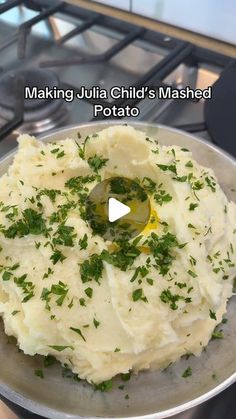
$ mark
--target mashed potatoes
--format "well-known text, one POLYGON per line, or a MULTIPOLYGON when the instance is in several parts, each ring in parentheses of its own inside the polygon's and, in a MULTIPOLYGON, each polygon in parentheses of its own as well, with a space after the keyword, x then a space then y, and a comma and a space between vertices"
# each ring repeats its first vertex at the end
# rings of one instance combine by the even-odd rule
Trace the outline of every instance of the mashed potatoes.
POLYGON ((45 144, 26 135, 19 137, 19 149, 9 170, 0 180, 0 277, 0 313, 3 317, 6 334, 16 336, 20 348, 27 354, 53 355, 63 363, 67 363, 76 374, 90 382, 99 383, 121 373, 150 368, 162 368, 189 352, 199 355, 208 342, 216 325, 221 322, 227 301, 232 293, 232 280, 236 273, 234 262, 236 249, 236 205, 228 200, 219 186, 212 170, 199 165, 188 150, 176 146, 168 147, 157 145, 154 139, 145 138, 145 134, 127 126, 115 126, 90 136, 82 146, 70 139, 55 144, 45 144), (138 240, 117 244, 106 241, 98 235, 94 235, 87 221, 85 202, 89 192, 99 181, 114 176, 122 176, 138 180, 150 197, 152 210, 150 222, 138 240))

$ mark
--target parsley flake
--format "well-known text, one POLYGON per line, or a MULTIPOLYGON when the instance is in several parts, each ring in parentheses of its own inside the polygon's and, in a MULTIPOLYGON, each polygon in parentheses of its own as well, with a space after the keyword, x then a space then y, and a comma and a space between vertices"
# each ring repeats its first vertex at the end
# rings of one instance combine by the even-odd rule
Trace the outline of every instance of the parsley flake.
POLYGON ((94 253, 91 257, 80 264, 80 271, 81 279, 83 283, 90 281, 94 279, 98 284, 101 277, 102 279, 103 267, 103 262, 100 256, 94 253))
POLYGON ((90 298, 92 298, 93 293, 93 289, 90 287, 89 287, 84 290, 86 295, 90 298))
POLYGON ((94 386, 94 389, 97 391, 105 392, 111 390, 113 385, 112 380, 109 380, 105 381, 101 383, 94 386))
POLYGON ((209 308, 209 312, 210 318, 216 320, 216 313, 214 312, 210 309, 209 308))
POLYGON ((84 238, 79 239, 79 242, 80 250, 84 250, 87 249, 88 243, 88 237, 86 233, 85 233, 83 237, 84 238))
POLYGON ((176 165, 172 164, 168 165, 161 164, 157 164, 158 167, 163 171, 168 171, 168 170, 172 172, 177 175, 176 165))
POLYGON ((99 328, 98 327, 100 324, 99 320, 98 322, 94 317, 93 319, 93 323, 95 327, 95 328, 99 328))
POLYGON ((74 347, 73 346, 65 345, 66 346, 58 345, 47 345, 51 348, 59 352, 61 352, 65 350, 65 349, 69 349, 74 350, 74 347))
POLYGON ((63 262, 63 260, 67 259, 66 258, 62 253, 60 250, 56 249, 52 255, 51 254, 50 260, 52 260, 52 263, 55 265, 58 261, 63 262))
POLYGON ((88 163, 90 167, 93 171, 97 173, 101 168, 105 166, 108 160, 109 159, 102 158, 102 156, 99 156, 95 154, 94 156, 89 158, 88 161, 88 163))
POLYGON ((196 203, 190 203, 189 207, 189 211, 191 211, 196 210, 194 209, 198 207, 198 204, 196 203))
POLYGON ((184 378, 190 377, 192 374, 192 370, 190 366, 188 367, 187 368, 183 373, 182 376, 184 378))
POLYGON ((80 335, 82 339, 86 342, 86 340, 80 329, 72 327, 70 327, 70 331, 71 330, 80 335))
POLYGON ((196 278, 198 275, 194 272, 192 270, 188 270, 188 272, 187 273, 194 278, 196 278))
POLYGON ((36 369, 35 371, 35 375, 40 378, 43 379, 44 378, 44 374, 42 369, 36 369))

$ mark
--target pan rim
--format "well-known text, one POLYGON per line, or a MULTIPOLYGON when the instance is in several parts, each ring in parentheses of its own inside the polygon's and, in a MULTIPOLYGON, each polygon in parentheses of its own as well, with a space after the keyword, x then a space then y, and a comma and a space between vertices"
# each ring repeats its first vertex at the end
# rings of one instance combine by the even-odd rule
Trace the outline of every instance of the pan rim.
MULTIPOLYGON (((43 404, 30 399, 12 389, 1 381, 0 382, 0 395, 12 402, 34 413, 45 416, 46 418, 53 419, 82 419, 86 417, 66 413, 47 406, 43 404)), ((200 396, 172 408, 159 412, 136 416, 124 416, 124 418, 141 419, 160 419, 166 417, 170 417, 196 406, 210 399, 218 394, 234 383, 236 380, 236 372, 235 372, 218 385, 200 396)), ((228 160, 236 166, 236 159, 227 152, 214 144, 208 142, 194 135, 175 128, 173 128, 160 124, 155 124, 144 122, 136 122, 122 119, 122 124, 126 123, 131 126, 138 129, 147 128, 159 128, 166 131, 185 136, 200 144, 205 146, 228 160)), ((51 131, 45 135, 41 135, 36 138, 46 141, 54 135, 58 134, 62 135, 70 132, 76 130, 84 129, 92 127, 96 125, 98 129, 102 129, 106 127, 117 125, 121 125, 120 121, 114 120, 107 121, 103 121, 93 122, 71 125, 51 131)), ((15 155, 17 149, 16 147, 0 159, 0 165, 6 160, 15 155)), ((109 417, 102 416, 101 419, 109 419, 109 417)))

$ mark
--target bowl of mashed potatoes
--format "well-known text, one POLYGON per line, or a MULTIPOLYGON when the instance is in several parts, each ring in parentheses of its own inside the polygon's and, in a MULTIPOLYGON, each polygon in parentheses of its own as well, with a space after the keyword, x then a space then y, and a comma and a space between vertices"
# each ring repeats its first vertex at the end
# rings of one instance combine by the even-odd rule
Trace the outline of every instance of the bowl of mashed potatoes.
POLYGON ((109 122, 65 129, 39 140, 28 135, 20 135, 18 149, 3 159, 0 165, 0 313, 2 319, 0 342, 0 391, 2 395, 34 412, 50 418, 109 417, 166 417, 199 403, 216 394, 235 380, 236 362, 232 353, 235 342, 233 285, 236 274, 236 196, 235 188, 236 166, 234 159, 213 146, 184 133, 164 127, 141 124, 124 125, 109 122), (97 184, 111 178, 122 178, 134 180, 142 187, 150 202, 150 219, 140 235, 124 240, 108 240, 91 228, 86 204, 90 193, 97 184))

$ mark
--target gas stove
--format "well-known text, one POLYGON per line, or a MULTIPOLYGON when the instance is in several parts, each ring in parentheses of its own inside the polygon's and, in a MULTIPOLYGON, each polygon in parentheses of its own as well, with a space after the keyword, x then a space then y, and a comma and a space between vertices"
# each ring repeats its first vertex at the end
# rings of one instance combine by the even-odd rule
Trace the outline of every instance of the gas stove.
POLYGON ((39 88, 55 86, 80 92, 82 86, 89 88, 96 86, 109 90, 114 85, 127 87, 132 86, 138 88, 143 86, 156 87, 161 85, 177 88, 189 87, 204 89, 213 84, 219 77, 232 58, 193 45, 189 43, 113 18, 92 11, 54 0, 31 0, 27 1, 9 0, 0 4, 0 55, 1 59, 0 88, 0 125, 1 155, 15 146, 17 136, 21 133, 40 134, 64 125, 76 124, 93 120, 93 103, 111 107, 114 103, 118 106, 138 106, 140 110, 139 120, 169 125, 195 133, 211 142, 204 118, 204 100, 176 100, 122 99, 114 101, 110 97, 106 100, 89 99, 79 100, 68 103, 62 100, 23 100, 24 86, 35 86, 39 88))
MULTIPOLYGON (((180 128, 188 132, 195 133, 207 141, 212 141, 204 117, 204 100, 179 100, 119 99, 115 101, 110 98, 102 100, 90 98, 69 103, 61 99, 28 100, 24 98, 24 86, 36 86, 40 89, 46 86, 73 90, 79 94, 82 86, 89 88, 96 86, 109 90, 112 86, 137 87, 147 86, 154 88, 161 86, 171 86, 175 88, 187 87, 204 89, 214 84, 224 69, 231 61, 230 57, 207 50, 177 39, 113 18, 82 8, 54 0, 9 0, 4 2, 0 2, 0 156, 4 154, 16 146, 16 138, 20 133, 41 134, 62 126, 93 121, 93 104, 125 106, 138 106, 140 110, 139 120, 147 122, 158 123, 180 128)), ((236 417, 234 402, 235 385, 210 401, 174 417, 178 419, 221 419, 236 417)), ((15 411, 23 418, 37 417, 14 406, 15 411)))

